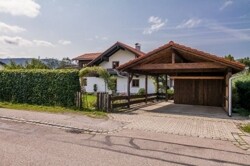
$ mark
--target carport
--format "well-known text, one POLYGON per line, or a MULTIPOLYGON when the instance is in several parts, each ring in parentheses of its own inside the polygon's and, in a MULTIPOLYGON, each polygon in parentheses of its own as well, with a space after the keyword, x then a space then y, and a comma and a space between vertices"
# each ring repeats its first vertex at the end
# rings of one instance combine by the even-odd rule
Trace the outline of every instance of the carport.
MULTIPOLYGON (((146 55, 119 66, 119 71, 124 71, 128 73, 128 85, 130 85, 132 78, 136 74, 146 75, 145 79, 145 90, 147 94, 147 82, 148 76, 156 77, 156 89, 158 95, 159 91, 159 76, 163 74, 166 78, 169 77, 174 81, 174 103, 177 104, 202 105, 207 106, 212 106, 223 107, 228 113, 228 105, 229 107, 228 98, 229 90, 228 86, 230 77, 234 74, 243 70, 245 66, 238 62, 233 61, 207 53, 169 41, 171 42, 158 48, 146 54, 146 55)), ((130 86, 128 86, 128 96, 130 96, 130 86)))

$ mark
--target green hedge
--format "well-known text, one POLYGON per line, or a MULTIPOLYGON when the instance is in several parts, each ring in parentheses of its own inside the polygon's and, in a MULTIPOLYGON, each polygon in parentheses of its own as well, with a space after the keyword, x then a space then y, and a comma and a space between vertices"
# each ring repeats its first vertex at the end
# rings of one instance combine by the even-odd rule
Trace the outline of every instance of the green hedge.
POLYGON ((42 105, 71 107, 75 106, 75 96, 76 92, 80 90, 80 86, 78 72, 77 70, 57 70, 35 69, 33 70, 4 70, 0 71, 0 101, 4 101, 18 103, 24 103, 42 105))

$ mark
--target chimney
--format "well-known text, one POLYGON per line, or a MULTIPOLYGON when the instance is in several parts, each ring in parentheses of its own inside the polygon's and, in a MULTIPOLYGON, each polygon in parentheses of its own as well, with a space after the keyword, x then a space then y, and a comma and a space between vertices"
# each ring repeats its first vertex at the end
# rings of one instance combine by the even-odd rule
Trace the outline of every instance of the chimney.
POLYGON ((135 43, 135 49, 139 51, 141 51, 141 47, 140 43, 135 43))

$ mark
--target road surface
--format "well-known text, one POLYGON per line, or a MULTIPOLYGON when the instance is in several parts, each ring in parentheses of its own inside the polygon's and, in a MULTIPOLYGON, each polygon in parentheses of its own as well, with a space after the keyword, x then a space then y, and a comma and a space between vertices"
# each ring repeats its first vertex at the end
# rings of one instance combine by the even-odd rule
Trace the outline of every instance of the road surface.
POLYGON ((183 136, 136 130, 131 130, 125 129, 117 133, 111 134, 87 134, 45 126, 23 123, 0 119, 0 166, 15 166, 30 165, 34 166, 39 165, 43 166, 52 165, 105 165, 109 166, 114 165, 124 166, 131 165, 141 166, 150 165, 234 165, 249 165, 250 161, 250 153, 240 149, 235 146, 229 141, 225 141, 183 136))

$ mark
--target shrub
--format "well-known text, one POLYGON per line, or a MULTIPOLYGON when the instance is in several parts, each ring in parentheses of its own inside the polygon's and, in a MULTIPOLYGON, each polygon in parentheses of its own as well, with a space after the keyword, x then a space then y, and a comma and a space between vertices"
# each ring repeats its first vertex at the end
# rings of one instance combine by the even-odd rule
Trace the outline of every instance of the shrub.
POLYGON ((235 85, 237 89, 239 99, 239 103, 241 107, 248 110, 249 112, 250 110, 250 80, 246 81, 237 81, 235 84, 235 85))
POLYGON ((140 88, 137 93, 139 95, 145 95, 145 93, 146 93, 144 88, 140 88))
POLYGON ((174 95, 174 89, 168 89, 167 92, 168 95, 174 95))
POLYGON ((167 90, 168 98, 168 99, 173 100, 174 98, 174 89, 169 89, 167 90))
POLYGON ((243 108, 237 108, 233 109, 233 112, 235 112, 242 116, 249 116, 250 115, 250 111, 247 110, 243 108))
POLYGON ((42 105, 71 107, 75 106, 75 98, 76 92, 80 90, 79 78, 77 70, 54 70, 33 69, 29 70, 6 70, 0 71, 0 101, 4 101, 18 103, 22 103, 42 105))
POLYGON ((94 84, 93 87, 94 92, 97 92, 97 84, 94 84))

